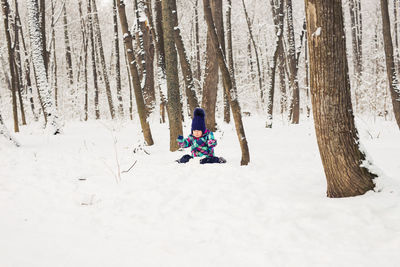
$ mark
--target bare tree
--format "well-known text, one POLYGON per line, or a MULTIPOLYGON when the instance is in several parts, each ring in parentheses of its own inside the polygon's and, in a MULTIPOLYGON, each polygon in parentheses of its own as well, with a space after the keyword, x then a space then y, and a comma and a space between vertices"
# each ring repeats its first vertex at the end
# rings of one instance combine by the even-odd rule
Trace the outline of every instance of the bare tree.
POLYGON ((289 109, 291 122, 294 124, 298 124, 300 115, 300 99, 299 90, 298 77, 297 72, 298 72, 296 56, 296 51, 293 20, 292 4, 292 0, 286 0, 287 19, 288 35, 288 44, 289 46, 288 59, 290 78, 289 77, 290 85, 292 90, 292 94, 291 101, 289 109))
POLYGON ((109 79, 108 76, 107 68, 104 55, 104 51, 103 47, 102 36, 100 26, 97 9, 96 2, 96 0, 91 0, 93 5, 93 17, 92 22, 94 26, 95 33, 95 37, 96 41, 99 51, 100 60, 101 64, 103 77, 106 89, 106 93, 110 112, 112 120, 113 119, 115 118, 115 111, 113 103, 112 96, 109 79))
POLYGON ((235 126, 242 154, 241 165, 247 165, 250 161, 250 157, 245 133, 242 121, 241 112, 236 90, 233 86, 229 71, 226 65, 223 51, 219 42, 214 23, 209 0, 203 0, 205 18, 208 28, 208 32, 217 55, 218 63, 222 73, 224 88, 229 98, 234 120, 235 122, 235 126))
POLYGON ((351 100, 346 51, 346 43, 343 22, 342 6, 340 0, 327 1, 323 0, 306 0, 307 32, 310 62, 310 77, 312 97, 312 104, 317 141, 328 185, 327 192, 327 197, 346 197, 360 195, 374 188, 374 184, 372 180, 374 177, 365 166, 365 155, 360 150, 357 130, 355 126, 351 100))
POLYGON ((283 46, 282 37, 283 39, 283 0, 278 0, 276 4, 274 0, 270 1, 275 27, 276 41, 274 54, 273 55, 273 60, 270 72, 271 74, 270 80, 268 88, 267 109, 267 117, 266 128, 272 128, 273 120, 273 109, 275 86, 275 75, 278 58, 279 54, 282 54, 283 46))
POLYGON ((11 42, 11 37, 9 23, 9 15, 10 11, 9 4, 7 0, 2 0, 2 8, 4 25, 5 29, 6 39, 8 51, 9 65, 9 69, 11 78, 12 100, 13 112, 14 126, 14 130, 15 132, 19 132, 18 118, 17 101, 17 79, 14 62, 15 62, 14 55, 14 53, 11 42))
POLYGON ((132 41, 132 36, 129 30, 127 20, 125 9, 125 5, 123 1, 117 0, 117 4, 120 21, 123 37, 124 43, 129 64, 130 76, 131 74, 136 101, 137 109, 144 137, 146 144, 150 146, 154 144, 149 124, 146 117, 146 110, 142 92, 141 87, 140 81, 135 59, 132 41))
POLYGON ((174 30, 175 22, 175 18, 173 14, 176 10, 174 6, 173 0, 162 0, 162 22, 164 38, 165 59, 167 79, 168 95, 168 102, 167 106, 170 129, 170 151, 176 151, 178 148, 177 137, 182 134, 181 113, 180 95, 179 88, 179 83, 177 67, 177 53, 175 47, 175 34, 174 30))
POLYGON ((196 94, 193 80, 193 76, 191 66, 188 58, 186 52, 178 23, 178 18, 176 6, 176 0, 171 0, 172 2, 173 8, 176 12, 173 12, 174 20, 175 43, 179 56, 180 63, 185 84, 185 91, 189 106, 189 111, 190 116, 192 116, 194 109, 199 106, 198 100, 196 94))
MULTIPOLYGON (((206 118, 206 127, 212 131, 216 130, 215 112, 217 96, 219 78, 218 77, 219 70, 218 69, 218 63, 216 53, 209 32, 207 34, 206 61, 206 64, 204 74, 203 90, 202 101, 201 105, 205 110, 207 115, 206 118)), ((212 14, 213 18, 218 17, 223 15, 217 12, 222 11, 218 6, 222 4, 222 0, 211 0, 212 6, 212 14)), ((218 25, 216 25, 217 31, 217 35, 219 34, 218 29, 218 25)))
POLYGON ((45 51, 43 50, 42 35, 41 29, 39 28, 38 17, 39 12, 38 7, 36 0, 27 0, 28 5, 29 15, 28 21, 29 23, 30 36, 32 53, 32 61, 33 61, 37 76, 39 94, 43 96, 43 112, 45 113, 46 123, 46 127, 50 130, 52 134, 57 134, 61 132, 61 126, 59 123, 56 109, 53 100, 53 92, 50 87, 48 83, 44 59, 44 55, 45 51))
POLYGON ((258 47, 255 42, 255 39, 253 35, 252 27, 250 19, 248 15, 244 0, 242 0, 243 9, 245 14, 247 25, 251 42, 253 46, 256 58, 257 70, 259 83, 260 99, 262 104, 264 104, 264 90, 262 82, 262 78, 261 71, 260 62, 258 52, 258 47))
POLYGON ((123 101, 121 90, 121 77, 120 58, 119 43, 118 22, 117 13, 116 0, 113 0, 113 17, 114 39, 115 61, 116 87, 118 102, 119 102, 118 109, 119 114, 122 118, 124 116, 123 101))

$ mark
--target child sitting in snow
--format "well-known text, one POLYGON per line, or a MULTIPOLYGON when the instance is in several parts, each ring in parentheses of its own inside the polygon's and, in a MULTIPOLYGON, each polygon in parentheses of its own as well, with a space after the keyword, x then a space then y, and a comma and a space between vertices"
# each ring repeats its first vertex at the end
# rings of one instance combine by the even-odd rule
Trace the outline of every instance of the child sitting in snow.
POLYGON ((177 140, 180 147, 186 148, 191 146, 191 155, 187 154, 175 161, 179 163, 186 163, 194 157, 201 157, 206 156, 200 160, 200 164, 211 163, 225 163, 226 161, 223 157, 214 157, 214 148, 217 144, 217 141, 215 140, 213 132, 206 129, 205 122, 205 111, 199 107, 194 110, 194 114, 192 122, 191 133, 185 140, 183 136, 179 136, 177 140))

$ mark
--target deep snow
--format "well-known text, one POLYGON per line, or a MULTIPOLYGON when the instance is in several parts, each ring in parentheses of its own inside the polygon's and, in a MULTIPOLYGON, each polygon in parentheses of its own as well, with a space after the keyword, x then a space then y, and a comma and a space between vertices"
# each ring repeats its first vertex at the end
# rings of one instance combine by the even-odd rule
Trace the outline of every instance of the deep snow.
POLYGON ((201 165, 195 160, 185 165, 179 165, 173 161, 186 152, 169 152, 169 135, 167 125, 151 124, 156 146, 140 148, 140 133, 135 122, 92 121, 88 122, 66 122, 63 135, 51 136, 45 135, 38 125, 24 127, 16 137, 21 144, 21 148, 16 148, 4 138, 0 138, 0 266, 222 266, 400 266, 400 164, 398 154, 400 150, 400 133, 394 122, 357 120, 363 144, 374 163, 384 174, 377 179, 377 190, 358 197, 342 199, 330 199, 326 197, 326 183, 319 155, 312 123, 307 121, 297 126, 280 124, 265 130, 263 118, 251 117, 244 120, 251 156, 250 166, 240 166, 240 151, 233 124, 220 126, 222 130, 215 133, 218 143, 216 154, 227 159, 229 163, 222 165, 201 165), (118 175, 118 163, 121 172, 129 169, 137 161, 129 172, 118 175))

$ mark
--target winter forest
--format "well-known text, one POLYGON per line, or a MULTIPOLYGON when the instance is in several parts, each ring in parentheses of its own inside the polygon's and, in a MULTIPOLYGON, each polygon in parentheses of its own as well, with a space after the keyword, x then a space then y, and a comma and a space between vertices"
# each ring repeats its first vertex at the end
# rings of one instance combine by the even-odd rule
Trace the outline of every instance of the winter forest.
POLYGON ((0 266, 310 266, 400 266, 400 165, 397 154, 400 149, 400 0, 56 0, 0 0, 2 16, 0 24, 0 213, 0 266))

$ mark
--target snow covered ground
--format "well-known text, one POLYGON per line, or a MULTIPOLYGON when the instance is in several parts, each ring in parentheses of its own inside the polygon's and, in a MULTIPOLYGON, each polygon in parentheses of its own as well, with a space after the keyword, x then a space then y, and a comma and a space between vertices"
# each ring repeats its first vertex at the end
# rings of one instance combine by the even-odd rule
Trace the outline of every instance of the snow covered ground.
POLYGON ((312 123, 307 121, 297 126, 279 124, 273 129, 264 129, 264 119, 251 117, 244 120, 252 160, 250 166, 240 166, 240 151, 233 125, 222 125, 222 130, 215 134, 219 143, 216 149, 217 155, 224 156, 229 162, 224 165, 201 165, 195 160, 183 166, 173 162, 185 152, 169 152, 169 133, 166 125, 152 124, 153 137, 156 145, 141 149, 137 123, 104 121, 78 122, 67 122, 61 136, 44 136, 38 125, 23 127, 21 133, 16 136, 22 146, 17 148, 0 136, 0 266, 169 266, 173 267, 220 266, 400 266, 400 163, 398 153, 400 149, 400 133, 394 122, 373 122, 358 120, 362 141, 370 156, 385 175, 377 179, 377 192, 369 192, 364 196, 342 199, 328 199, 325 194, 326 184, 312 123))

